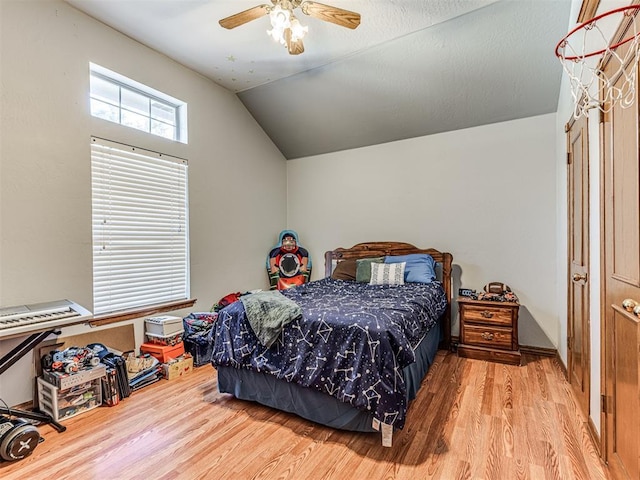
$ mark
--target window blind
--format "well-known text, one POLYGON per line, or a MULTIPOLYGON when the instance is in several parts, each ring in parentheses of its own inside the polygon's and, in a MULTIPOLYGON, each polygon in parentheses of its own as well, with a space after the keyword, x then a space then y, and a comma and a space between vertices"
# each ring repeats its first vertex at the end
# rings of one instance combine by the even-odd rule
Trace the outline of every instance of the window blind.
POLYGON ((189 277, 187 161, 177 158, 93 137, 91 143, 94 314, 100 314, 189 298, 189 277))

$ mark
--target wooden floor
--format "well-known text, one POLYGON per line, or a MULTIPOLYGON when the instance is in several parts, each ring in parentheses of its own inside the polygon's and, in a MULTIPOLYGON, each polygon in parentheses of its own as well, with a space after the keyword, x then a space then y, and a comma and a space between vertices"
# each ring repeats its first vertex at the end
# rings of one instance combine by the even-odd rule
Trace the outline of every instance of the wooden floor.
POLYGON ((59 434, 48 425, 38 427, 45 439, 31 456, 16 462, 0 463, 0 479, 146 480, 167 479, 447 479, 527 479, 592 480, 609 478, 600 462, 559 364, 554 358, 523 355, 523 366, 517 367, 461 358, 452 353, 440 352, 415 401, 411 403, 405 429, 395 433, 392 448, 382 448, 380 435, 338 431, 317 425, 295 416, 218 393, 213 367, 198 367, 192 374, 173 381, 161 381, 135 393, 116 407, 101 407, 65 421, 67 431, 59 434))

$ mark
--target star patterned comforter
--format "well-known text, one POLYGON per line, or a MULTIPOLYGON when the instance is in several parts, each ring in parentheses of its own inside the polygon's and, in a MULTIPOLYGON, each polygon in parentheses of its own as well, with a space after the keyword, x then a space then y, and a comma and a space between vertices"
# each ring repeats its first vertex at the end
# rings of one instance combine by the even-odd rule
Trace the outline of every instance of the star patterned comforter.
POLYGON ((327 278, 282 291, 285 296, 301 306, 303 314, 285 327, 276 342, 268 349, 260 343, 247 321, 242 302, 238 301, 220 311, 210 338, 213 344, 212 361, 213 366, 229 366, 249 369, 270 374, 280 379, 324 392, 359 409, 371 411, 376 419, 397 429, 404 426, 407 403, 407 395, 402 369, 415 360, 414 349, 446 309, 446 297, 441 284, 436 281, 426 284, 411 283, 402 285, 372 285, 327 278))

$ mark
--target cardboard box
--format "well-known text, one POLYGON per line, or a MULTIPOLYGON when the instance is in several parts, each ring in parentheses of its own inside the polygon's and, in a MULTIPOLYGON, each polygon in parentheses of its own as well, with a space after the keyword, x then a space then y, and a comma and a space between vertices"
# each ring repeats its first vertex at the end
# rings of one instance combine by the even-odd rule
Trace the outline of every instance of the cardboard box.
POLYGON ((178 333, 182 333, 184 329, 183 327, 182 318, 173 316, 158 316, 156 317, 152 317, 145 319, 145 332, 156 335, 167 336, 178 333))
POLYGON ((42 374, 44 380, 60 389, 64 390, 87 382, 96 379, 106 376, 106 366, 102 363, 96 366, 86 369, 79 370, 78 372, 70 373, 43 370, 42 374))
POLYGON ((184 347, 184 343, 180 342, 175 345, 164 345, 146 342, 140 346, 140 353, 147 353, 155 357, 162 363, 167 363, 171 359, 175 359, 181 356, 185 353, 184 347))
POLYGON ((186 354, 181 357, 167 363, 163 367, 164 371, 164 375, 167 380, 172 380, 181 376, 186 375, 192 372, 193 368, 193 359, 190 354, 186 354))

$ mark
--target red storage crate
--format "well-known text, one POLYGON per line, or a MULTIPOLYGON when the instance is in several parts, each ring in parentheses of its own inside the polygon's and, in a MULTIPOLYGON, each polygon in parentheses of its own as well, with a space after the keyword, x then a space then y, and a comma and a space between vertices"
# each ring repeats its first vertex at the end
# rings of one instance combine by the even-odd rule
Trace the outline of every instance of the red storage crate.
POLYGON ((170 359, 174 359, 181 356, 185 353, 184 347, 184 343, 180 342, 175 345, 162 345, 155 343, 151 343, 147 342, 142 344, 140 348, 141 353, 147 353, 155 357, 162 363, 166 363, 170 359))

